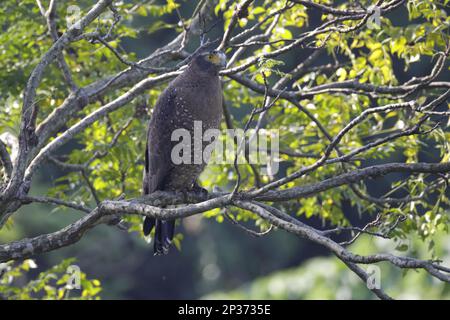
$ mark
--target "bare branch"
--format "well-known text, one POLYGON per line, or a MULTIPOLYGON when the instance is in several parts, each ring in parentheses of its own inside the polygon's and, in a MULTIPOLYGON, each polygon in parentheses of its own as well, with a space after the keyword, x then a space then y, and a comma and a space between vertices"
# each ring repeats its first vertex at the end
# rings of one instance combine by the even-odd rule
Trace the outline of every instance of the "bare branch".
POLYGON ((241 3, 237 4, 232 16, 229 24, 226 30, 221 43, 220 44, 218 48, 218 50, 223 50, 227 46, 229 41, 231 37, 231 34, 237 23, 239 19, 247 16, 248 14, 248 8, 253 1, 254 0, 243 0, 241 3))
POLYGON ((13 168, 12 162, 9 154, 6 147, 5 143, 0 139, 0 162, 4 169, 6 181, 10 179, 13 168))

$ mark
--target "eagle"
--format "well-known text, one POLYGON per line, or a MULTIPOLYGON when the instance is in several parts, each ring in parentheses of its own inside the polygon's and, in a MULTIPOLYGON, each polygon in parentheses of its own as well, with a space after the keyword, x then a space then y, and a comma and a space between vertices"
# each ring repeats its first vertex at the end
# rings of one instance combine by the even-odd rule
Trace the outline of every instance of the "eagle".
MULTIPOLYGON (((226 66, 226 56, 221 50, 199 52, 193 56, 186 69, 171 82, 158 98, 148 125, 143 186, 143 194, 150 194, 156 191, 195 192, 203 192, 207 191, 198 185, 197 180, 207 163, 203 156, 200 162, 196 161, 184 162, 174 161, 172 151, 178 142, 172 140, 172 134, 177 130, 183 130, 194 137, 194 126, 200 124, 202 131, 219 128, 222 116, 223 93, 219 75, 219 71, 226 66)), ((175 220, 156 219, 149 217, 145 217, 142 230, 147 237, 155 227, 154 240, 154 255, 167 254, 174 236, 175 220)), ((203 150, 193 147, 192 153, 199 152, 203 155, 203 150)), ((205 148, 204 142, 199 148, 205 148)), ((189 159, 194 158, 193 153, 189 159)))

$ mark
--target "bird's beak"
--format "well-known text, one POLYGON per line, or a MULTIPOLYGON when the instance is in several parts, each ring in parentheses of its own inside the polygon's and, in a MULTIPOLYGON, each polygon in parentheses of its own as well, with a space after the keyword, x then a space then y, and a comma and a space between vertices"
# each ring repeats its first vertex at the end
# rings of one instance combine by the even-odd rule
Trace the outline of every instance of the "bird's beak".
POLYGON ((213 56, 213 60, 212 58, 213 63, 220 67, 222 69, 226 67, 227 63, 227 61, 225 53, 221 51, 214 51, 213 56))

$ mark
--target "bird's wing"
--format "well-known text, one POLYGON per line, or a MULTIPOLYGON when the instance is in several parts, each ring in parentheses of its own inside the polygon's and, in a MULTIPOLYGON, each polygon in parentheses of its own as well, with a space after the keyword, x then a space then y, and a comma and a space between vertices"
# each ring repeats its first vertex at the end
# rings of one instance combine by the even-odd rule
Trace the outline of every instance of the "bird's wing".
POLYGON ((173 166, 170 156, 171 154, 171 146, 170 141, 172 132, 170 124, 175 112, 175 90, 169 86, 160 96, 155 106, 153 114, 148 127, 147 140, 145 156, 145 168, 143 186, 143 190, 144 194, 149 194, 157 190, 161 190, 163 186, 164 180, 167 175, 173 166))

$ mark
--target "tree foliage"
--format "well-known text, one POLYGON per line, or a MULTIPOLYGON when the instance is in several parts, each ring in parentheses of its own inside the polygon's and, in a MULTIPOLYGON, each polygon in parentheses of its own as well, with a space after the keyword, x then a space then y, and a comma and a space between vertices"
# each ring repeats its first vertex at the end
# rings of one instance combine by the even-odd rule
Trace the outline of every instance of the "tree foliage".
MULTIPOLYGON (((437 231, 448 231, 449 207, 450 136, 448 102, 450 83, 444 76, 448 74, 449 36, 448 0, 336 1, 309 1, 291 0, 269 1, 200 1, 191 10, 191 16, 181 16, 179 8, 189 4, 178 0, 133 2, 97 1, 77 1, 77 7, 62 1, 5 0, 0 10, 0 65, 3 71, 0 75, 0 153, 2 178, 0 201, 0 228, 14 222, 14 212, 24 205, 38 201, 54 205, 61 211, 69 207, 84 212, 80 220, 55 233, 0 245, 0 261, 16 260, 65 246, 81 239, 84 233, 100 223, 117 224, 139 234, 143 215, 173 217, 201 214, 220 222, 226 217, 238 225, 251 223, 261 235, 276 227, 324 245, 365 281, 367 274, 357 265, 387 261, 398 267, 424 269, 441 280, 449 282, 449 270, 438 263, 388 255, 357 257, 345 249, 347 242, 354 242, 363 233, 396 241, 410 237, 419 238, 432 246, 437 231), (178 196, 164 194, 140 200, 146 127, 152 107, 169 80, 176 76, 197 46, 198 38, 211 30, 220 34, 219 45, 227 54, 231 63, 221 73, 226 104, 223 128, 252 128, 278 130, 280 144, 279 173, 264 176, 259 165, 214 164, 202 174, 202 185, 213 192, 208 199, 189 198, 193 205, 161 210, 167 202, 183 203, 178 196), (175 40, 144 54, 144 58, 123 48, 139 36, 171 31, 175 40), (35 195, 32 183, 44 163, 57 167, 62 173, 43 194, 35 195), (357 208, 364 224, 352 225, 345 211, 345 201, 357 208), (297 220, 299 216, 306 218, 319 217, 329 229, 312 229, 297 220), (383 190, 371 190, 371 179, 386 176, 383 190), (138 21, 149 17, 152 23, 138 27, 138 21), (335 239, 337 233, 347 236, 344 244, 335 239), (78 20, 82 29, 73 26, 78 20)), ((9 298, 32 297, 29 291, 40 291, 33 285, 20 291, 3 288, 9 298)), ((64 290, 51 286, 45 297, 64 298, 64 290)), ((25 270, 27 261, 9 271, 18 275, 25 270)), ((182 233, 174 241, 178 248, 182 245, 182 233)), ((380 298, 389 297, 382 291, 373 290, 380 298)))
POLYGON ((79 276, 79 285, 74 281, 70 281, 71 276, 67 271, 76 259, 66 259, 60 263, 41 273, 33 280, 29 280, 29 274, 31 270, 37 268, 36 264, 32 259, 27 259, 20 263, 14 263, 11 261, 2 265, 0 272, 1 277, 0 284, 0 295, 1 299, 27 300, 34 299, 39 299, 60 300, 65 299, 80 300, 86 300, 98 298, 98 295, 101 290, 100 283, 97 279, 91 280, 87 279, 86 274, 81 272, 76 276, 79 276), (72 293, 76 291, 76 296, 72 293))

